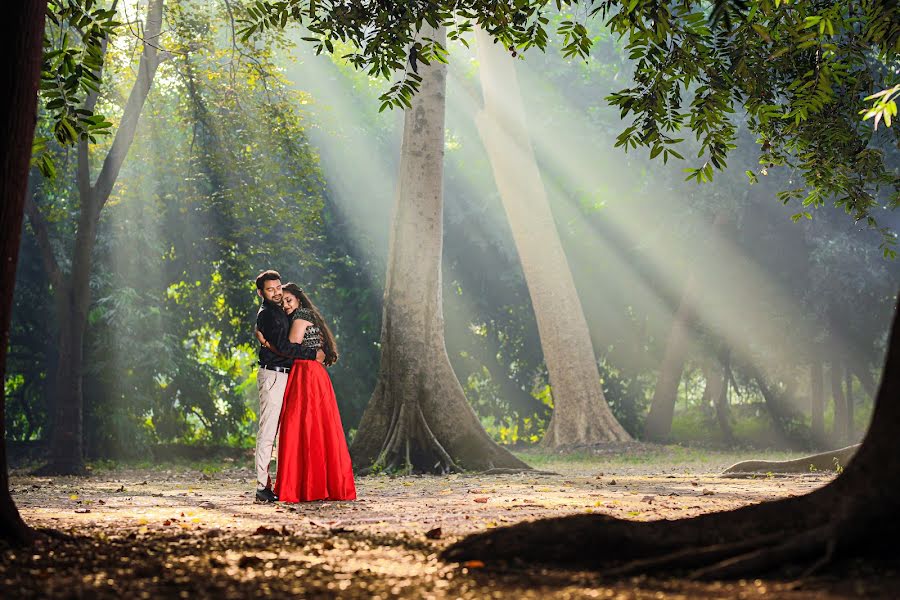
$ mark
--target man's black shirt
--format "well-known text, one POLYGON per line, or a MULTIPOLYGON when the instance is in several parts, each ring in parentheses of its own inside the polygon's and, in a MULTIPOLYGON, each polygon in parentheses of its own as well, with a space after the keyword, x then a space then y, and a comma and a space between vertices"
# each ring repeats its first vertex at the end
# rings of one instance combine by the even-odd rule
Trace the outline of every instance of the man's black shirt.
POLYGON ((279 305, 264 299, 257 314, 256 326, 270 345, 276 349, 281 355, 275 353, 260 345, 258 357, 260 364, 268 366, 291 367, 295 359, 315 360, 317 350, 303 347, 298 344, 293 344, 289 342, 290 320, 279 305))

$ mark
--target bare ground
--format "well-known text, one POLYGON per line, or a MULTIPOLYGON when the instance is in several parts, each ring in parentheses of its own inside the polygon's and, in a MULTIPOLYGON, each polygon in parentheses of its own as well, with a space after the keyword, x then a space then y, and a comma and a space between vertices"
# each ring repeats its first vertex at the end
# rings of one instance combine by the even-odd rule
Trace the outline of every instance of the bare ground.
POLYGON ((637 520, 682 518, 806 492, 824 484, 834 475, 825 473, 732 480, 717 475, 726 465, 749 456, 667 449, 619 454, 601 449, 562 457, 526 453, 525 461, 556 474, 416 476, 404 477, 374 476, 358 479, 358 501, 263 505, 253 503, 253 476, 248 463, 223 462, 198 470, 197 466, 99 469, 89 478, 40 478, 13 470, 11 484, 13 495, 26 521, 33 527, 67 533, 68 537, 46 536, 31 550, 0 549, 0 597, 235 598, 278 596, 313 598, 583 598, 838 598, 900 597, 900 578, 893 565, 854 563, 797 581, 789 571, 769 580, 699 583, 678 579, 603 580, 595 573, 529 568, 493 570, 490 556, 466 565, 441 562, 436 555, 450 542, 472 532, 538 518, 590 512, 637 520))

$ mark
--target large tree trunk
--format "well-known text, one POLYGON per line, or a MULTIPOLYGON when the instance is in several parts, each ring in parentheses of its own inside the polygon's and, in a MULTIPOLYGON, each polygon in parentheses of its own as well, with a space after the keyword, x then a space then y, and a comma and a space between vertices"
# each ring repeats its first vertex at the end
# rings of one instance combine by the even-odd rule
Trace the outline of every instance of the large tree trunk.
MULTIPOLYGON (((0 72, 0 99, 0 118, 3 122, 0 155, 0 217, 2 276, 0 307, 0 382, 5 381, 5 371, 21 232, 37 109, 37 95, 41 62, 46 0, 31 0, 11 3, 4 7, 4 16, 9 27, 6 34, 0 38, 0 53, 4 64, 0 72)), ((17 544, 25 543, 31 538, 31 531, 22 520, 10 495, 5 442, 5 397, 0 395, 0 539, 17 544)))
POLYGON ((900 532, 900 522, 895 518, 900 506, 900 397, 900 303, 894 316, 882 380, 876 399, 871 426, 857 453, 834 481, 808 494, 682 520, 635 522, 598 515, 585 515, 534 521, 471 536, 445 550, 444 557, 454 560, 478 559, 500 561, 510 560, 590 566, 618 574, 689 569, 696 578, 750 577, 774 569, 808 566, 819 568, 835 555, 851 556, 875 553, 897 555, 896 537, 900 532))
POLYGON ((527 133, 525 117, 512 57, 485 32, 479 28, 476 33, 478 44, 484 108, 476 117, 478 129, 490 160, 494 176, 520 258, 534 309, 545 361, 548 370, 554 407, 543 444, 549 447, 616 441, 629 441, 631 437, 614 417, 605 399, 586 320, 556 228, 536 161, 527 133))
MULTIPOLYGON (((443 171, 446 65, 433 60, 431 65, 420 65, 421 87, 405 115, 397 197, 394 210, 385 289, 381 341, 382 354, 376 388, 362 418, 350 451, 357 469, 438 472, 528 467, 488 437, 468 402, 450 364, 445 347, 441 278, 443 223, 443 171)), ((445 30, 422 34, 443 42, 445 30)), ((452 327, 465 327, 464 323, 452 323, 452 327)))
MULTIPOLYGON (((50 462, 38 471, 43 474, 79 474, 84 472, 83 431, 83 366, 84 338, 91 300, 90 280, 93 264, 93 255, 101 213, 110 196, 122 165, 135 136, 140 115, 151 88, 159 62, 158 46, 162 23, 163 0, 151 0, 147 7, 143 52, 140 58, 136 80, 128 97, 118 129, 95 182, 91 183, 89 146, 86 140, 79 140, 77 174, 80 211, 70 274, 64 275, 54 255, 47 226, 39 208, 31 201, 28 205, 29 219, 36 236, 56 297, 59 354, 55 380, 55 407, 50 448, 50 462)), ((96 93, 88 96, 85 108, 92 111, 99 99, 96 93)))

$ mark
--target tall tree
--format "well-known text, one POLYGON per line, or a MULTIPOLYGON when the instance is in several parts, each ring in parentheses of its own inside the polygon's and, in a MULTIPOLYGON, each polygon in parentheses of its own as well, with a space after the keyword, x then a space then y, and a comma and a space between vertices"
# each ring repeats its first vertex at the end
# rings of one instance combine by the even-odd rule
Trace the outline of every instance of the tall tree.
MULTIPOLYGON (((159 41, 162 26, 163 0, 150 0, 147 7, 141 55, 136 78, 126 103, 114 138, 95 181, 92 176, 89 137, 83 134, 78 141, 76 173, 79 203, 79 212, 76 235, 70 259, 71 267, 66 273, 51 243, 48 223, 38 204, 29 200, 26 206, 29 221, 41 248, 42 255, 55 298, 58 324, 58 366, 55 374, 54 415, 49 462, 41 471, 45 473, 73 474, 83 472, 83 393, 84 339, 91 298, 90 279, 99 221, 135 135, 139 118, 160 62, 159 41)), ((93 113, 101 92, 98 87, 87 96, 83 109, 93 113)))
MULTIPOLYGON (((5 381, 6 365, 14 287, 28 178, 30 155, 36 120, 38 87, 39 83, 46 0, 34 0, 14 3, 4 9, 7 22, 11 27, 0 43, 2 66, 0 70, 0 99, 0 116, 5 134, 0 142, 0 228, 3 234, 0 246, 2 265, 2 296, 0 304, 0 381, 5 381)), ((0 394, 0 539, 22 544, 30 538, 30 531, 21 518, 10 495, 6 453, 4 408, 5 410, 5 385, 0 394)))
POLYGON ((553 413, 542 443, 551 448, 581 444, 631 440, 630 436, 614 417, 605 398, 585 316, 559 236, 527 131, 525 113, 512 56, 479 27, 476 32, 484 106, 476 118, 479 133, 489 156, 494 176, 520 258, 535 314, 552 391, 553 413))
MULTIPOLYGON (((443 226, 443 179, 446 66, 436 55, 419 57, 430 64, 420 65, 421 88, 406 111, 384 294, 381 339, 381 359, 376 386, 351 447, 351 455, 358 469, 386 469, 412 471, 441 472, 463 469, 524 468, 528 467, 488 437, 467 400, 450 364, 445 345, 441 277, 443 226)), ((425 27, 421 36, 444 42, 445 29, 425 27)))

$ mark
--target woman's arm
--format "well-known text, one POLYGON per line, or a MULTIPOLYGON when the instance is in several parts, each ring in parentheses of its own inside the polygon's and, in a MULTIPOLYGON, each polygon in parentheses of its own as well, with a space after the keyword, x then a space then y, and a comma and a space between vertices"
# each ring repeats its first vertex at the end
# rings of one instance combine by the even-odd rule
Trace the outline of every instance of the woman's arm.
POLYGON ((256 329, 255 330, 255 335, 261 345, 262 346, 268 349, 270 348, 267 341, 260 330, 258 328, 256 329))
POLYGON ((312 326, 311 322, 301 319, 296 319, 292 321, 289 333, 289 342, 298 344, 302 343, 307 327, 312 326))

